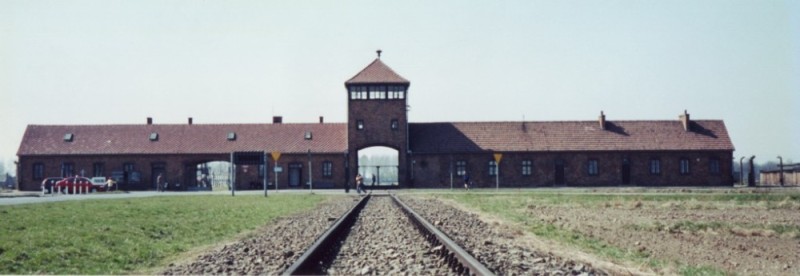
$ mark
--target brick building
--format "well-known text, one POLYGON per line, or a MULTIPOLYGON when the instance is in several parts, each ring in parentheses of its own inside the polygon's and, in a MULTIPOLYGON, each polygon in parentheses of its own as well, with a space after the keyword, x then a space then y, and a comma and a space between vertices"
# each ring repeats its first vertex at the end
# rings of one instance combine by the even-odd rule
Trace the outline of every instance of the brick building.
POLYGON ((407 119, 408 81, 386 66, 379 57, 345 83, 348 111, 347 123, 325 123, 321 117, 319 123, 285 124, 276 116, 271 124, 193 124, 191 117, 186 124, 154 124, 151 117, 142 125, 28 125, 17 154, 19 158, 18 174, 20 190, 38 190, 44 177, 76 175, 115 177, 128 176, 130 189, 155 189, 155 177, 164 174, 167 182, 192 187, 198 186, 198 165, 214 161, 230 161, 234 151, 268 156, 273 152, 282 153, 277 161, 267 157, 267 165, 235 165, 235 186, 239 189, 258 187, 266 180, 271 189, 276 183, 280 189, 303 189, 311 182, 315 188, 343 188, 359 171, 358 151, 377 146, 389 148, 397 152, 397 182, 400 187, 450 187, 451 183, 460 184, 463 175, 468 174, 475 185, 481 187, 503 187, 631 185, 644 186, 685 185, 729 185, 733 184, 732 163, 734 147, 722 120, 692 120, 686 111, 676 120, 652 121, 610 121, 601 113, 597 120, 548 122, 539 121, 410 123, 407 119), (281 174, 274 173, 276 165, 282 168, 281 174))

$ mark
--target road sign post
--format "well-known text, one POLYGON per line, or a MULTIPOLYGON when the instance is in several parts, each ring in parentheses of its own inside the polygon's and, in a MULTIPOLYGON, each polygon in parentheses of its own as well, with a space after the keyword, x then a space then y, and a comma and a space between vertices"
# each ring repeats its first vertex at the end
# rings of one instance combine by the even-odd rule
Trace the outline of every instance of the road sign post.
POLYGON ((271 152, 271 155, 275 162, 274 173, 275 171, 275 189, 276 193, 278 191, 278 187, 279 173, 280 173, 282 169, 279 165, 278 161, 281 156, 281 153, 276 151, 275 152, 271 152))
POLYGON ((502 154, 500 153, 495 153, 494 155, 496 170, 495 172, 496 176, 496 189, 499 190, 499 178, 500 170, 499 165, 502 158, 502 154))

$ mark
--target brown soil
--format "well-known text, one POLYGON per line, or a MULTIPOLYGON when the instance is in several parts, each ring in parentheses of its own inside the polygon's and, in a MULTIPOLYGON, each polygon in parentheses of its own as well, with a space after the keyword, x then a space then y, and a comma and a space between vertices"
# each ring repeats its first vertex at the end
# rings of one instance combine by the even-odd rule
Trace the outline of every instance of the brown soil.
POLYGON ((675 261, 695 266, 709 266, 740 274, 785 275, 796 275, 800 273, 800 239, 796 230, 779 233, 769 229, 770 225, 788 225, 797 227, 800 222, 800 210, 794 201, 787 208, 767 209, 765 204, 756 204, 749 206, 737 206, 733 204, 683 201, 663 202, 620 201, 589 206, 571 205, 549 205, 537 206, 531 203, 522 211, 533 217, 538 217, 542 222, 577 231, 587 236, 599 239, 617 247, 641 252, 660 260, 675 261))

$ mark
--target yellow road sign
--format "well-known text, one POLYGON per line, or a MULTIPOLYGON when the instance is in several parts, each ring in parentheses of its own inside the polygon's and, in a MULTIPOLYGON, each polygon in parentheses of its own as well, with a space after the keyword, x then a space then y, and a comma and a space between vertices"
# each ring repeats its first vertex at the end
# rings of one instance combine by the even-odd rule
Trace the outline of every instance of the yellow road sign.
POLYGON ((281 153, 279 152, 271 152, 271 155, 275 162, 276 160, 276 163, 279 159, 281 155, 281 153))
POLYGON ((500 163, 500 162, 502 158, 502 154, 500 153, 496 153, 494 154, 494 158, 496 162, 496 163, 500 163))

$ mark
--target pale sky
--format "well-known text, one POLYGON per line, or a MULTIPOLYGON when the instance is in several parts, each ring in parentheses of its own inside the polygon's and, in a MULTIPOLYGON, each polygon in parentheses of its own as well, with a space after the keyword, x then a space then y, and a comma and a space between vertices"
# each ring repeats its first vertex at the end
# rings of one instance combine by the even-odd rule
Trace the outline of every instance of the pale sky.
POLYGON ((685 108, 694 119, 723 119, 736 148, 735 157, 757 155, 756 162, 774 161, 777 155, 800 163, 800 83, 800 1, 677 0, 583 1, 254 1, 72 1, 0 0, 0 139, 0 160, 13 161, 27 124, 144 124, 146 116, 153 117, 155 123, 185 123, 190 115, 196 123, 270 123, 272 115, 283 115, 285 122, 316 122, 319 115, 329 122, 346 121, 346 92, 343 83, 375 59, 375 49, 383 49, 382 60, 409 81, 410 122, 465 121, 520 121, 595 120, 602 109, 610 120, 676 120, 685 108))

